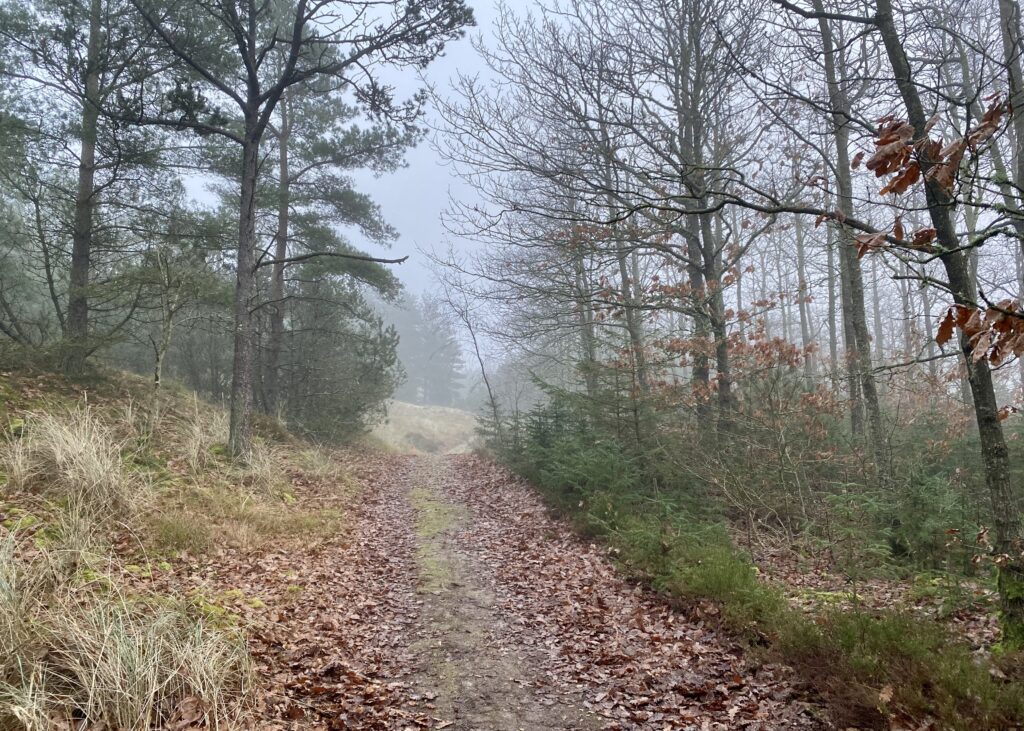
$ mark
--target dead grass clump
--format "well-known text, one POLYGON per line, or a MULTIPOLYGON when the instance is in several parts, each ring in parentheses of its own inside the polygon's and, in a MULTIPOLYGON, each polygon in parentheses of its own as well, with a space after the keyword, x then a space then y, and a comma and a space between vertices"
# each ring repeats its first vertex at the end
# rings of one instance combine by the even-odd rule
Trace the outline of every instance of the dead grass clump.
POLYGON ((188 467, 193 474, 198 474, 208 467, 215 458, 218 450, 222 451, 228 440, 229 430, 229 416, 226 410, 214 407, 201 407, 198 397, 193 397, 193 413, 179 421, 175 436, 182 442, 181 449, 188 467))
POLYGON ((339 460, 335 458, 324 447, 314 446, 299 451, 294 456, 295 466, 307 476, 318 481, 335 483, 343 485, 348 485, 348 478, 339 460))
POLYGON ((13 535, 0 543, 0 731, 16 731, 64 727, 114 728, 129 731, 207 724, 218 728, 242 711, 253 678, 244 644, 237 634, 210 625, 182 602, 128 597, 115 591, 111 581, 99 581, 93 569, 66 570, 70 562, 49 552, 34 552, 32 559, 18 556, 13 535))
POLYGON ((169 510, 153 516, 151 522, 153 540, 158 548, 162 550, 185 551, 194 555, 201 554, 209 548, 212 542, 211 531, 206 521, 191 513, 181 510, 169 510))
POLYGON ((230 484, 191 486, 180 496, 177 506, 152 515, 150 534, 158 550, 183 550, 197 555, 220 543, 244 551, 254 550, 274 540, 296 540, 308 543, 330 539, 344 527, 344 514, 340 509, 318 504, 308 504, 278 497, 270 498, 230 484))
POLYGON ((283 487, 285 476, 282 466, 283 455, 277 447, 261 439, 257 439, 253 442, 251 451, 245 465, 245 471, 242 482, 253 491, 263 496, 273 496, 283 487))
POLYGON ((66 503, 69 510, 90 516, 97 522, 105 522, 112 517, 123 518, 136 512, 145 498, 145 487, 138 477, 126 470, 122 458, 123 441, 85 405, 60 412, 33 413, 26 416, 20 436, 13 437, 0 448, 0 466, 7 476, 8 484, 14 489, 35 490, 66 503))

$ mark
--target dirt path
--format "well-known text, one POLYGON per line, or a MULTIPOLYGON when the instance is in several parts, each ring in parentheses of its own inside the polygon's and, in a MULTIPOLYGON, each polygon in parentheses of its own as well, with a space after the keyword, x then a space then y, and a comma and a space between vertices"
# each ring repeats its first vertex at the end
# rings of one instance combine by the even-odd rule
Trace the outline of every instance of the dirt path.
MULTIPOLYGON (((319 542, 300 537, 253 551, 225 552, 199 560, 183 556, 172 569, 153 577, 170 593, 205 598, 237 615, 246 628, 262 687, 256 729, 510 731, 744 729, 824 728, 819 710, 805 704, 784 667, 753 664, 709 622, 678 614, 653 594, 624 582, 602 549, 577 539, 566 526, 549 518, 536 495, 502 468, 469 456, 432 457, 355 455, 344 462, 364 486, 355 504, 346 504, 347 526, 335 536, 319 542)), ((314 490, 296 486, 299 499, 329 506, 347 499, 325 483, 314 490)))
POLYGON ((453 477, 447 464, 439 458, 422 457, 410 462, 402 480, 405 493, 416 512, 418 590, 423 599, 418 641, 411 647, 417 657, 418 674, 415 680, 435 694, 439 714, 450 720, 452 729, 507 731, 538 729, 599 729, 597 719, 583 707, 584 695, 577 687, 552 687, 536 669, 543 658, 535 647, 507 642, 511 632, 492 586, 489 568, 465 548, 471 516, 464 506, 449 499, 444 486, 453 477))
POLYGON ((417 588, 423 598, 418 631, 422 634, 412 648, 419 669, 413 683, 436 693, 437 711, 457 729, 624 729, 821 728, 819 711, 801 702, 784 667, 749 665, 738 650, 711 627, 685 620, 659 599, 623 581, 599 549, 580 542, 564 526, 548 518, 539 500, 507 471, 471 456, 406 459, 395 500, 407 500, 415 509, 417 588))

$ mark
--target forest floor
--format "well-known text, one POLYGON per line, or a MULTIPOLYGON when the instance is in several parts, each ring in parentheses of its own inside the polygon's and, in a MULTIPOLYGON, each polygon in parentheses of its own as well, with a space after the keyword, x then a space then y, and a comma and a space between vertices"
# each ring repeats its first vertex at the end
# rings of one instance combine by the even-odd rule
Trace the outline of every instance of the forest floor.
MULTIPOLYGON (((33 430, 40 413, 95 417, 115 430, 93 432, 94 442, 117 441, 123 480, 146 493, 138 513, 82 554, 99 568, 75 574, 72 589, 101 601, 110 587, 131 600, 172 599, 211 626, 243 638, 258 678, 252 694, 231 690, 248 729, 442 729, 487 731, 589 729, 830 729, 836 685, 828 668, 796 672, 774 660, 780 653, 758 648, 722 629, 724 609, 710 600, 674 601, 628 579, 610 543, 590 542, 548 511, 539 493, 496 463, 468 454, 402 454, 363 447, 341 451, 319 448, 289 435, 274 423, 261 424, 260 459, 239 466, 223 453, 226 415, 186 394, 166 393, 159 431, 140 438, 148 383, 121 375, 83 387, 43 373, 0 374, 0 421, 9 424, 8 448, 33 430)), ((749 547, 761 574, 816 621, 829 610, 902 608, 947 627, 983 656, 996 635, 989 589, 962 581, 951 603, 949 585, 895 578, 852 583, 826 559, 737 534, 736 544, 749 547)), ((0 532, 17 536, 18 554, 29 559, 52 546, 63 502, 6 484, 0 494, 0 532)), ((864 697, 890 695, 894 679, 887 677, 859 688, 864 697)), ((211 725, 191 712, 166 728, 193 731, 211 725)), ((419 433, 416 420, 394 418, 403 433, 419 433)), ((447 424, 454 449, 471 438, 447 424)), ((858 715, 838 727, 863 725, 858 715)))
MULTIPOLYGON (((582 541, 565 525, 549 518, 539 498, 503 468, 472 456, 418 456, 345 454, 346 467, 362 486, 346 496, 347 525, 337 536, 314 543, 271 544, 257 551, 221 553, 165 573, 161 590, 194 593, 199 590, 229 605, 246 626, 263 685, 259 729, 440 729, 493 731, 579 729, 765 729, 825 727, 823 711, 809 702, 786 667, 755 662, 716 628, 714 619, 679 613, 655 595, 622 579, 602 549, 582 541)), ((296 485, 297 498, 308 503, 314 490, 327 505, 330 485, 296 485)))
POLYGON ((824 551, 814 554, 799 550, 777 537, 751 545, 740 531, 735 531, 735 543, 749 552, 763 579, 782 589, 789 603, 813 616, 828 610, 876 612, 896 610, 944 628, 950 635, 963 641, 975 654, 988 656, 1000 637, 998 614, 998 598, 993 583, 959 577, 955 572, 922 573, 915 576, 890 576, 853 577, 824 551))

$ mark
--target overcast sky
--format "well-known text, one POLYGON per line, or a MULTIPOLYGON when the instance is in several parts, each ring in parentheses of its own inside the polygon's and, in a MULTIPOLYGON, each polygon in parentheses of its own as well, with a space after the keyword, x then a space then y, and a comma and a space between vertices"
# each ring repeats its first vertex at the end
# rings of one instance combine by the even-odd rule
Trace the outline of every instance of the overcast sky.
MULTIPOLYGON (((378 178, 367 172, 356 171, 352 176, 358 189, 368 194, 380 204, 385 218, 399 233, 399 239, 388 249, 362 238, 356 230, 345 231, 352 244, 371 254, 393 258, 408 255, 410 260, 392 269, 412 294, 421 294, 433 289, 433 279, 424 257, 419 250, 445 250, 449 241, 459 250, 474 246, 471 241, 449 239, 440 219, 452 197, 462 201, 474 199, 475 192, 451 171, 432 148, 429 138, 406 154, 407 167, 378 178)), ((444 55, 422 72, 409 69, 387 79, 395 86, 399 98, 410 95, 430 84, 443 94, 450 91, 451 83, 458 73, 475 74, 481 71, 481 62, 473 46, 473 39, 482 38, 485 43, 492 33, 492 24, 497 14, 496 0, 468 0, 474 12, 476 24, 465 37, 447 46, 444 55)), ((185 177, 186 188, 195 201, 208 206, 216 205, 217 197, 210 189, 211 180, 202 174, 185 177)), ((527 8, 534 0, 506 0, 507 6, 527 8)), ((431 123, 433 111, 428 109, 426 123, 431 123)))
MULTIPOLYGON (((408 152, 406 168, 380 178, 367 174, 354 175, 360 190, 370 194, 381 206, 386 220, 398 230, 400 238, 390 250, 390 255, 399 256, 409 255, 410 260, 395 268, 395 272, 411 293, 420 294, 432 288, 432 278, 423 256, 416 248, 443 250, 448 237, 441 223, 442 212, 449 206, 450 195, 462 201, 475 197, 474 191, 450 170, 431 147, 429 141, 408 152)), ((470 39, 481 35, 486 43, 496 14, 495 0, 469 0, 478 24, 464 38, 447 46, 445 54, 424 72, 425 80, 443 94, 449 90, 450 82, 458 73, 473 74, 480 70, 481 63, 470 39)), ((423 86, 409 70, 396 88, 400 91, 412 91, 423 86)), ((386 254, 382 248, 366 242, 352 241, 373 254, 386 254)), ((457 248, 471 247, 474 243, 466 241, 452 241, 457 248)), ((513 0, 509 5, 526 7, 530 0, 513 0)))

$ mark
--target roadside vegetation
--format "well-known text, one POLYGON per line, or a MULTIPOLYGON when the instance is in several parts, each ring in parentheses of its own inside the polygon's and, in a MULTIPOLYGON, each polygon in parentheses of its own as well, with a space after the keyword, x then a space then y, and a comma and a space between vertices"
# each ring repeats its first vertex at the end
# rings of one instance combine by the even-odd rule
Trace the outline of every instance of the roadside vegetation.
MULTIPOLYGON (((842 440, 839 419, 826 409, 809 410, 800 384, 789 384, 790 401, 777 400, 734 422, 731 446, 712 447, 699 425, 677 419, 670 408, 649 411, 652 439, 641 451, 585 398, 558 391, 519 420, 520 428, 499 444, 490 429, 491 446, 507 464, 537 485, 555 510, 570 519, 582 534, 603 540, 624 572, 674 598, 683 610, 728 628, 757 654, 790 664, 826 699, 838 727, 888 728, 893 724, 928 721, 941 729, 1011 728, 1024 721, 1024 685, 1020 653, 1004 646, 994 625, 996 574, 982 526, 991 523, 990 507, 970 498, 980 478, 954 455, 962 454, 971 437, 953 435, 922 450, 899 449, 892 468, 894 484, 879 484, 854 447, 842 440)), ((925 434, 950 415, 935 413, 934 421, 907 425, 902 440, 925 443, 925 434)), ((779 374, 772 393, 787 394, 787 376, 779 374)), ((1024 463, 1018 440, 1012 438, 1015 470, 1024 463)))
POLYGON ((209 554, 247 554, 276 543, 299 540, 307 548, 343 530, 344 517, 339 505, 353 489, 334 458, 323 450, 289 436, 280 426, 266 421, 255 440, 252 458, 243 465, 227 457, 227 413, 172 387, 153 397, 151 384, 129 375, 106 371, 79 382, 41 371, 13 371, 2 375, 0 474, 0 729, 41 729, 85 723, 119 729, 234 727, 251 717, 259 687, 249 647, 244 610, 260 601, 222 583, 186 591, 181 585, 209 554), (308 485, 326 486, 328 498, 308 496, 308 485))

